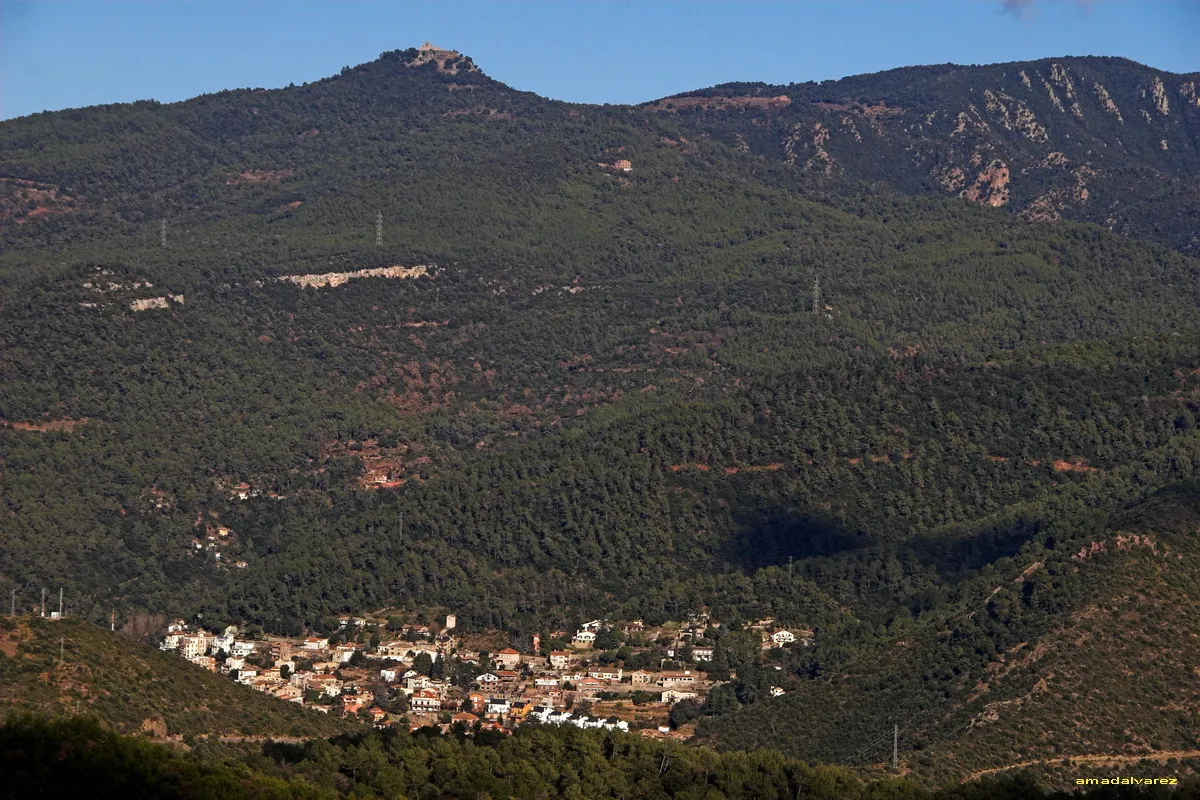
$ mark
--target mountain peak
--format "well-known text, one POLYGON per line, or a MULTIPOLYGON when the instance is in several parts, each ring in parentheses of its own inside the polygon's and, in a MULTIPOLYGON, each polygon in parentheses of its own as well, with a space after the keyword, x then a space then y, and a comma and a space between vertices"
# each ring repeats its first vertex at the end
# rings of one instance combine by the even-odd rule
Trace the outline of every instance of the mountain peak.
POLYGON ((409 55, 412 51, 405 51, 405 65, 411 67, 420 67, 431 63, 435 65, 438 72, 453 75, 462 71, 469 72, 481 72, 469 57, 463 56, 460 52, 437 47, 427 40, 423 45, 415 50, 415 55, 409 55))

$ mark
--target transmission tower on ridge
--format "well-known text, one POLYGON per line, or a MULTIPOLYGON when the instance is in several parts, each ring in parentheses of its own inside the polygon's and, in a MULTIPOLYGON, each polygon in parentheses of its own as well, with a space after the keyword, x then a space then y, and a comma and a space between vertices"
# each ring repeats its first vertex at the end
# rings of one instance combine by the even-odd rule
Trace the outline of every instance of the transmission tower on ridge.
POLYGON ((167 232, 168 228, 168 223, 166 218, 161 220, 160 229, 160 243, 161 247, 166 248, 168 243, 168 236, 167 232))
POLYGON ((383 217, 382 212, 378 212, 376 220, 376 228, 375 243, 378 248, 383 245, 383 217))
POLYGON ((821 299, 820 278, 818 274, 814 280, 812 302, 812 313, 817 315, 820 311, 821 299))

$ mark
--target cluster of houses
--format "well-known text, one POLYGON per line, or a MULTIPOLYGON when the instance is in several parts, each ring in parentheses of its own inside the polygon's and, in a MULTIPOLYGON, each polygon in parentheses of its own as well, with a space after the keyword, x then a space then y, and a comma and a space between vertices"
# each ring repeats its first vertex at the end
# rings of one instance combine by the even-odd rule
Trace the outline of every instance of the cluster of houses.
MULTIPOLYGON (((530 653, 509 647, 490 653, 467 649, 453 634, 456 619, 450 614, 440 632, 423 625, 405 625, 400 638, 373 646, 353 641, 356 628, 379 630, 383 621, 347 617, 340 622, 351 635, 338 637, 340 645, 320 636, 245 638, 233 626, 217 634, 173 622, 161 646, 206 669, 223 672, 245 685, 284 700, 310 706, 319 711, 366 717, 379 726, 405 720, 414 727, 430 724, 508 730, 525 722, 616 730, 652 726, 665 719, 672 704, 689 699, 701 700, 724 676, 707 674, 699 668, 713 659, 714 648, 700 641, 704 621, 647 630, 640 622, 627 623, 622 631, 658 636, 669 629, 671 643, 659 665, 634 670, 597 658, 596 636, 613 627, 598 620, 583 624, 573 635, 557 630, 553 638, 571 643, 567 649, 542 650, 539 636, 534 636, 530 653), (678 660, 686 646, 689 661, 678 660)), ((764 648, 809 642, 812 633, 763 629, 764 648)))

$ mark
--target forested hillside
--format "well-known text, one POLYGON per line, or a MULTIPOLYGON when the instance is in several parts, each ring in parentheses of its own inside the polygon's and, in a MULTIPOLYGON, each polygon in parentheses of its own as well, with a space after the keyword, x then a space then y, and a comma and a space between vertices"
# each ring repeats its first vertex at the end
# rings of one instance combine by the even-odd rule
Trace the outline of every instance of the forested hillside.
MULTIPOLYGON (((1200 380, 1197 270, 1185 220, 1163 212, 1166 194, 1195 203, 1197 113, 1178 76, 1164 76, 1160 114, 1152 70, 1123 62, 1063 59, 1083 115, 1073 114, 1060 80, 1071 147, 992 123, 957 131, 949 108, 987 109, 973 92, 1029 109, 1051 137, 1047 95, 1004 101, 1052 67, 924 68, 805 87, 718 87, 709 106, 585 107, 549 101, 495 83, 458 53, 426 49, 394 52, 321 82, 274 91, 236 90, 168 106, 145 103, 46 114, 0 123, 3 251, 0 255, 0 589, 30 610, 41 587, 65 585, 70 612, 100 620, 146 611, 289 632, 333 630, 336 616, 383 608, 454 610, 464 628, 543 634, 593 616, 677 620, 703 607, 727 624, 765 617, 816 630, 815 644, 779 656, 787 695, 773 699, 755 664, 728 663, 735 680, 690 715, 717 746, 780 746, 796 757, 861 762, 897 719, 905 721, 905 763, 934 778, 1055 755, 1196 749, 1194 707, 1174 708, 1191 677, 1180 664, 1153 668, 1158 687, 1136 696, 1161 712, 1091 730, 1046 701, 1081 691, 1060 677, 1027 704, 1058 753, 1032 744, 1016 718, 994 706, 1034 691, 1038 660, 1009 669, 1040 645, 1062 672, 1120 674, 1118 650, 1101 643, 1069 648, 1081 615, 1111 613, 1128 591, 1156 608, 1175 609, 1191 594, 1194 545, 1147 510, 1169 495, 1182 520, 1195 518, 1200 380), (1018 203, 971 203, 922 183, 898 164, 913 108, 969 162, 969 150, 1005 160, 1018 203), (1092 205, 1063 207, 1061 218, 1007 212, 1058 186, 1014 177, 1053 145, 1073 167, 1108 146, 1093 202, 1159 210, 1098 227, 1092 205), (855 162, 830 138, 826 160, 772 151, 780 126, 808 124, 809 114, 847 114, 875 154, 855 162), (1144 548, 1116 546, 1129 534, 1147 535, 1183 560, 1160 571, 1144 548), (1097 104, 1091 83, 1103 83, 1122 119, 1097 104), (753 104, 716 101, 751 94, 790 99, 753 104), (1076 560, 1098 541, 1107 555, 1076 560)), ((1115 677, 1104 690, 1095 719, 1116 720, 1122 697, 1115 677)), ((1146 619, 1187 627, 1195 617, 1138 608, 1146 619)), ((934 152, 917 171, 952 162, 934 152)))

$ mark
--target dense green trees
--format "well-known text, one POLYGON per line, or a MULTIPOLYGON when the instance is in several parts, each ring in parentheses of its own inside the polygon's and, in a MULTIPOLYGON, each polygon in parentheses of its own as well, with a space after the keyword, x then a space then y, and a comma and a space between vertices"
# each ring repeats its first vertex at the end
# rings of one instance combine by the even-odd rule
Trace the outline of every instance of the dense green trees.
MULTIPOLYGON (((391 730, 298 745, 269 743, 256 752, 204 744, 188 753, 134 738, 119 737, 86 718, 56 721, 19 716, 0 727, 0 766, 5 776, 0 797, 38 796, 51 786, 55 795, 77 794, 161 798, 325 798, 348 797, 477 798, 781 798, 805 797, 832 800, 869 800, 937 798, 1039 798, 1068 796, 1047 794, 1028 780, 993 780, 933 793, 902 779, 884 778, 865 783, 844 769, 806 765, 770 752, 721 754, 623 735, 560 729, 524 728, 514 736, 481 734, 471 739, 419 731, 414 736, 391 730)), ((1097 789, 1081 796, 1110 798, 1195 797, 1194 784, 1158 791, 1122 787, 1097 789)))

